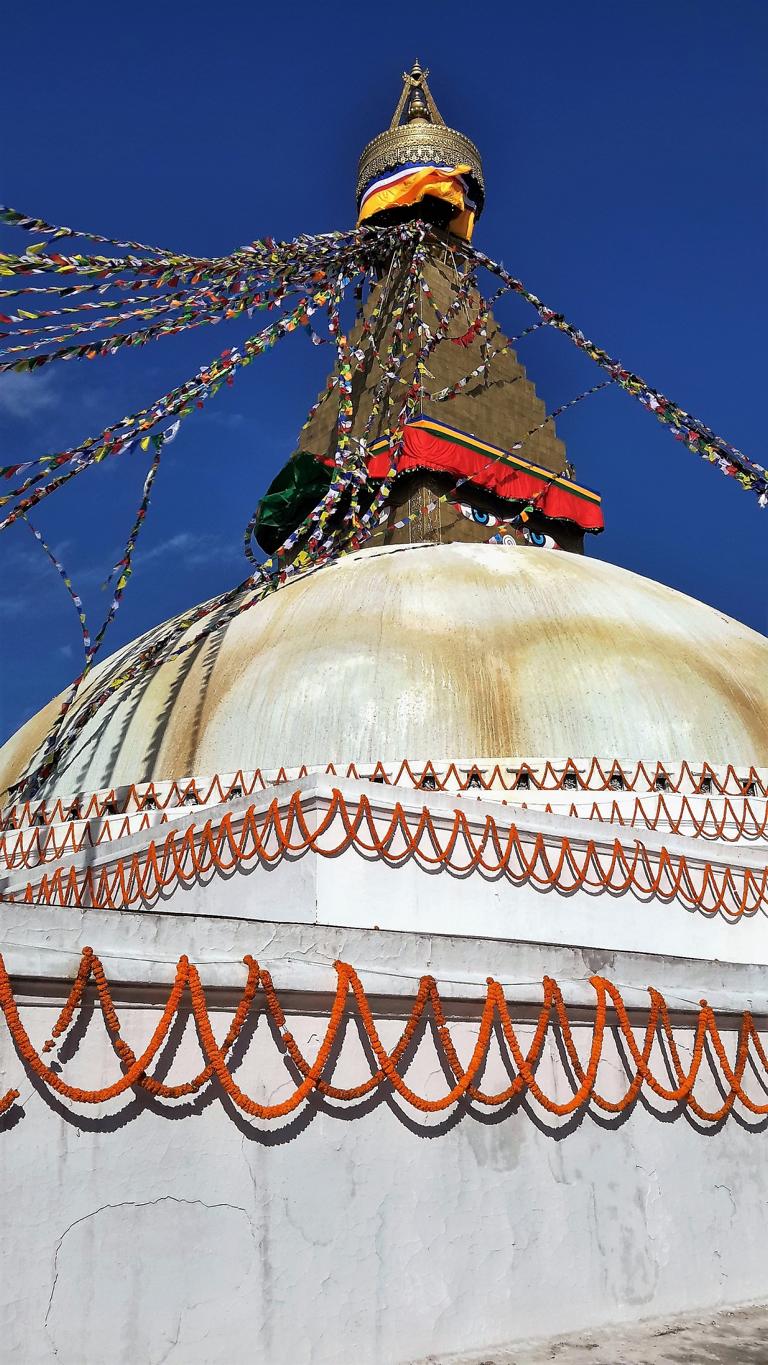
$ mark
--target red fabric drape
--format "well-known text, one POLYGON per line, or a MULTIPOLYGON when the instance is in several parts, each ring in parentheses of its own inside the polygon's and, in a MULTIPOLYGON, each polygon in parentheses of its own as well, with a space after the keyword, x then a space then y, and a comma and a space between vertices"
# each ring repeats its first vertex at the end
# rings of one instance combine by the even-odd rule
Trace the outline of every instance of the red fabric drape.
MULTIPOLYGON (((549 483, 550 475, 511 454, 474 444, 472 438, 449 428, 435 429, 434 422, 428 427, 416 422, 406 426, 402 453, 399 463, 399 472, 423 468, 445 473, 457 478, 468 478, 477 485, 504 498, 514 500, 536 500, 537 510, 549 517, 570 520, 586 530, 597 532, 605 528, 599 495, 563 479, 549 483)), ((388 447, 372 453, 367 464, 371 478, 382 479, 388 471, 390 456, 388 447)))

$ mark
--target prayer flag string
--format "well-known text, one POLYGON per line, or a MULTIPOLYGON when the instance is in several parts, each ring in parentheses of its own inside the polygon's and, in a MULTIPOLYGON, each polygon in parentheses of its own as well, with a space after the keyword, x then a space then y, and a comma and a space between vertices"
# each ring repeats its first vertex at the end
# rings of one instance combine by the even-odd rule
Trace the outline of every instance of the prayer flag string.
POLYGON ((536 309, 544 323, 562 332, 593 361, 607 371, 618 385, 633 396, 662 422, 675 428, 674 436, 711 463, 717 464, 723 473, 736 479, 743 487, 756 493, 761 507, 768 506, 768 471, 716 434, 704 423, 687 412, 639 376, 626 369, 564 317, 547 306, 501 266, 483 253, 467 247, 468 258, 501 278, 509 289, 519 294, 536 309))
POLYGON ((26 525, 48 558, 50 562, 62 580, 77 614, 82 634, 85 659, 87 659, 91 643, 89 631, 82 601, 74 589, 71 579, 64 566, 40 532, 24 514, 21 519, 26 525))
MULTIPOLYGON (((224 349, 175 388, 71 448, 0 466, 0 476, 12 489, 0 496, 0 531, 22 518, 61 577, 76 607, 84 640, 85 668, 71 687, 33 778, 41 782, 89 717, 120 686, 195 644, 297 573, 311 571, 364 544, 382 523, 384 508, 401 466, 404 429, 430 403, 451 401, 476 379, 487 385, 493 361, 531 333, 549 325, 562 332, 608 376, 556 410, 509 447, 514 452, 548 422, 589 395, 616 383, 673 430, 674 437, 768 505, 768 472, 606 352, 493 259, 465 242, 448 248, 454 273, 448 307, 439 307, 424 271, 433 229, 421 222, 299 236, 287 243, 264 237, 220 257, 199 257, 59 226, 0 206, 0 223, 42 238, 19 253, 0 253, 1 299, 15 300, 0 317, 0 371, 31 372, 45 364, 105 356, 180 332, 265 311, 274 316, 241 344, 224 349), (255 517, 245 530, 246 552, 255 570, 244 582, 170 625, 118 678, 112 677, 66 727, 64 721, 125 591, 164 445, 174 437, 181 421, 233 383, 238 372, 293 331, 304 331, 314 345, 334 343, 337 365, 308 422, 324 400, 336 403, 331 479, 326 492, 268 560, 258 563, 251 547, 255 517), (73 478, 111 456, 146 450, 152 444, 154 455, 124 554, 112 570, 117 582, 105 619, 92 644, 82 605, 63 566, 29 518, 31 510, 73 478), (495 348, 488 338, 492 304, 504 294, 517 294, 536 310, 538 320, 495 348), (428 391, 430 355, 443 344, 480 352, 480 362, 454 383, 428 391), (369 442, 375 423, 388 434, 389 466, 377 488, 367 477, 369 442), (364 425, 355 432, 356 383, 365 387, 375 364, 380 370, 364 425), (111 255, 55 249, 67 237, 124 253, 111 255), (477 275, 483 269, 500 282, 490 299, 478 294, 477 275), (192 642, 178 644, 179 634, 214 614, 192 642), (362 308, 366 282, 378 291, 373 307, 362 308), (322 336, 314 317, 328 312, 328 337, 322 336), (342 314, 349 294, 358 322, 342 314), (435 317, 425 320, 423 303, 429 304, 435 317)), ((461 478, 439 501, 450 499, 468 478, 461 478)), ((540 493, 510 524, 534 511, 540 493)))

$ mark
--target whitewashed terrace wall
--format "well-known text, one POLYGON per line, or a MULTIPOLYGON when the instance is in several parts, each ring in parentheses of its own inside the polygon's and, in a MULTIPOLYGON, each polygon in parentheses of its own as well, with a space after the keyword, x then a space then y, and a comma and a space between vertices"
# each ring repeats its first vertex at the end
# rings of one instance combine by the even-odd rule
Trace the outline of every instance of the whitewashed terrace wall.
MULTIPOLYGON (((500 937, 743 962, 768 962, 768 917, 763 910, 734 920, 723 912, 711 915, 674 900, 652 899, 631 889, 619 894, 585 887, 566 895, 530 882, 517 886, 505 876, 486 876, 478 870, 467 877, 427 866, 414 857, 395 867, 351 848, 333 858, 309 852, 265 866, 254 860, 227 877, 214 873, 204 881, 172 886, 162 895, 165 908, 174 913, 273 919, 374 928, 500 937)), ((311 777, 201 812, 193 809, 163 824, 58 860, 56 865, 65 870, 107 869, 165 838, 170 830, 183 831, 230 816, 237 831, 249 807, 261 816, 276 798, 284 816, 293 792, 299 792, 310 827, 326 815, 336 789, 354 810, 362 794, 370 801, 382 832, 398 802, 414 827, 425 806, 446 838, 458 804, 454 794, 373 786, 365 781, 311 777)), ((650 830, 639 831, 485 800, 461 804, 477 839, 490 815, 503 835, 512 823, 531 844, 540 831, 556 850, 565 836, 577 850, 594 841, 606 864, 615 839, 631 852, 638 839, 655 859, 662 849, 686 858, 694 869, 710 861, 718 870, 751 868, 760 875, 765 865, 765 847, 758 843, 736 845, 650 830)), ((0 875, 0 894, 19 900, 53 869, 50 864, 0 875)), ((338 816, 322 839, 327 848, 342 840, 343 826, 338 816)), ((459 840, 457 862, 463 857, 459 840)))
MULTIPOLYGON (((532 1101, 499 1112, 461 1103, 446 1114, 424 1116, 388 1092, 349 1108, 318 1101, 274 1125, 250 1120, 213 1084, 197 1099, 165 1104, 138 1093, 101 1108, 60 1102, 26 1072, 0 1020, 0 1092, 16 1085, 22 1098, 0 1122, 0 1361, 70 1365, 159 1365, 163 1362, 393 1365, 523 1338, 768 1297, 766 1125, 737 1112, 715 1130, 645 1094, 628 1114, 612 1119, 592 1109, 557 1120, 532 1101)), ((395 868, 350 849, 334 859, 309 854, 171 889, 152 905, 124 911, 3 904, 0 944, 35 1045, 47 1039, 87 943, 100 955, 114 988, 126 1038, 136 1049, 151 1034, 182 952, 200 965, 221 1039, 246 976, 241 957, 250 951, 271 971, 298 1040, 311 1057, 325 1031, 338 957, 358 969, 386 1044, 397 1039, 423 972, 437 977, 461 1058, 470 1057, 488 974, 502 982, 523 1039, 532 1027, 544 973, 557 977, 573 1014, 576 1044, 585 1058, 591 1036, 595 971, 615 981, 642 1029, 651 984, 666 994, 685 1057, 701 996, 718 1009, 731 1058, 740 1011, 749 1007, 768 1029, 766 915, 729 920, 634 894, 578 891, 567 897, 500 878, 429 871, 414 858, 395 868)), ((449 829, 457 797, 314 776, 279 788, 281 807, 299 790, 310 821, 323 818, 336 787, 354 804, 364 791, 383 822, 397 799, 413 817, 427 804, 438 827, 449 829)), ((485 801, 462 803, 477 830, 489 812, 503 828, 608 847, 619 836, 629 848, 639 832, 485 801)), ((117 1079, 119 1067, 97 1014, 61 1051, 68 1081, 94 1088, 117 1079)), ((254 1097, 278 1101, 294 1087, 283 1056, 262 1021, 236 1075, 254 1097)), ((59 861, 63 868, 108 867, 174 829, 201 825, 201 811, 191 808, 156 826, 59 861)), ((761 866, 762 849, 642 831, 645 847, 736 868, 761 866)), ((443 1094, 448 1084, 428 1033, 410 1065, 408 1079, 423 1095, 443 1094)), ((202 1063, 189 1019, 171 1050, 169 1080, 187 1079, 202 1063)), ((362 1045, 350 1023, 333 1077, 350 1085, 369 1073, 362 1045)), ((626 1085, 621 1056, 609 1042, 600 1068, 599 1087, 611 1097, 626 1085)), ((553 1038, 538 1071, 543 1088, 564 1098, 567 1084, 553 1038)), ((4 872, 1 894, 17 897, 44 872, 4 872)), ((214 824, 228 812, 237 827, 253 797, 204 811, 214 824)), ((503 1084, 502 1060, 493 1054, 485 1081, 503 1084)), ((712 1080, 700 1098, 719 1103, 712 1080)), ((263 811, 275 793, 254 802, 263 811)))
MULTIPOLYGON (((338 1112, 331 1102, 308 1105, 294 1117, 268 1125, 245 1118, 213 1085, 198 1099, 165 1104, 136 1095, 97 1109, 60 1102, 29 1079, 0 1024, 0 1088, 18 1084, 23 1100, 0 1124, 0 1314, 0 1360, 85 1365, 238 1362, 392 1365, 456 1351, 490 1350, 494 1343, 768 1296, 765 1232, 768 1196, 764 1125, 735 1115, 713 1132, 658 1100, 642 1100, 621 1120, 589 1111, 569 1120, 556 1120, 533 1102, 500 1113, 460 1104, 446 1115, 424 1116, 390 1095, 338 1112)), ((113 912, 5 905, 2 948, 36 1045, 47 1038, 86 942, 102 955, 129 1041, 136 1047, 150 1034, 182 951, 200 964, 221 1038, 245 975, 239 959, 250 950, 271 973, 290 1010, 290 1027, 310 1055, 325 1029, 337 956, 357 966, 388 1044, 396 1040, 422 971, 437 976, 461 1057, 470 1056, 487 974, 502 981, 522 1037, 528 1033, 545 971, 559 979, 576 1020, 575 1040, 583 1056, 588 1051, 592 972, 603 972, 618 983, 637 1020, 644 1018, 647 983, 666 992, 684 1050, 693 1009, 705 993, 721 1013, 728 1052, 735 1052, 735 1012, 750 1006, 765 1027, 768 1015, 765 972, 758 967, 553 945, 185 914, 113 912)), ((294 1086, 280 1052, 261 1023, 237 1076, 258 1098, 279 1100, 294 1086)), ((96 1014, 65 1070, 70 1081, 96 1087, 116 1079, 118 1066, 96 1014)), ((421 1043, 407 1076, 418 1091, 437 1096, 447 1087, 429 1035, 421 1043)), ((333 1078, 349 1085, 368 1073, 361 1044, 349 1027, 333 1078)), ((189 1023, 176 1046, 168 1079, 185 1079, 200 1068, 200 1051, 189 1023)), ((549 1093, 566 1092, 554 1041, 538 1073, 549 1093)), ((625 1072, 610 1048, 599 1077, 606 1094, 617 1094, 625 1072)), ((486 1077, 489 1086, 504 1079, 496 1057, 486 1077)))

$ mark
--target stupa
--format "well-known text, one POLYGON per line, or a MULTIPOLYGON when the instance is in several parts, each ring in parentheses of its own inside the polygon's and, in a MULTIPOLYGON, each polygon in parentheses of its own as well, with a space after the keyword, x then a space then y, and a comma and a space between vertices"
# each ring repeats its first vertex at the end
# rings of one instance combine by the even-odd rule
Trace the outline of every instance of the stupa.
MULTIPOLYGON (((356 198, 362 221, 423 224, 423 291, 447 338, 418 373, 399 361, 398 330, 425 320, 405 304, 407 267, 395 254, 372 288, 349 342, 377 358, 351 385, 349 439, 360 450, 359 508, 383 504, 368 542, 315 569, 305 533, 284 558, 295 571, 276 591, 107 701, 87 722, 35 798, 9 797, 3 816, 0 1122, 4 1351, 23 1361, 390 1362, 478 1358, 519 1339, 758 1299, 768 1293, 764 1255, 768 900, 768 640, 696 600, 584 553, 584 539, 603 527, 600 496, 580 481, 508 339, 475 294, 464 253, 486 195, 480 154, 470 139, 443 124, 420 64, 407 73, 392 124, 362 152, 356 198), (396 392, 418 385, 420 400, 393 473, 386 462, 396 392)), ((270 554, 298 527, 332 482, 337 409, 323 395, 261 505, 256 534, 270 554)), ((33 768, 60 703, 56 698, 0 750, 0 788, 9 789, 33 768)), ((152 644, 152 631, 94 669, 67 720, 152 644)))

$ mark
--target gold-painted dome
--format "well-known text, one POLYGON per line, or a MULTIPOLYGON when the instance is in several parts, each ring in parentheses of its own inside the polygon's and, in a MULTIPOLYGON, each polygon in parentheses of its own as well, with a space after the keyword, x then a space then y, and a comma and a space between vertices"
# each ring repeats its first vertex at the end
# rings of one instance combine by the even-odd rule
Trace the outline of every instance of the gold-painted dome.
POLYGON ((480 153, 474 143, 463 134, 445 125, 432 96, 427 81, 428 73, 416 61, 409 73, 403 73, 403 89, 388 130, 384 131, 367 144, 361 155, 358 168, 356 196, 358 206, 366 187, 374 177, 409 163, 455 166, 461 164, 470 166, 472 185, 477 206, 476 217, 480 216, 484 202, 484 183, 480 153))

